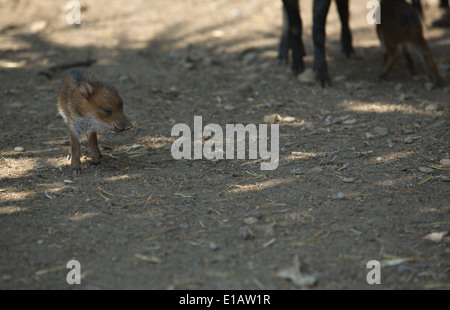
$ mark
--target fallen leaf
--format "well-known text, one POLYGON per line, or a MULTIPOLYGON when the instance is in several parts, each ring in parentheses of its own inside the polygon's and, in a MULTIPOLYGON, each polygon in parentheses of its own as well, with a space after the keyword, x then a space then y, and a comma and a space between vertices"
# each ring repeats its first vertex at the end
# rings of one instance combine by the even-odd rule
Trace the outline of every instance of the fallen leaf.
POLYGON ((275 123, 277 121, 281 121, 283 119, 280 115, 276 114, 270 114, 272 115, 268 115, 264 116, 264 123, 275 123))
POLYGON ((396 266, 407 262, 414 261, 419 261, 424 260, 424 258, 414 257, 398 257, 391 255, 385 255, 385 256, 389 257, 381 262, 381 267, 387 267, 396 266))
POLYGON ((284 122, 291 123, 289 122, 293 122, 297 119, 296 118, 291 116, 287 116, 283 118, 282 121, 284 122))
POLYGON ((276 275, 278 277, 284 279, 291 280, 293 283, 295 285, 302 288, 304 287, 308 287, 312 286, 316 283, 317 279, 317 277, 313 275, 305 275, 301 273, 300 268, 300 263, 298 255, 296 255, 293 262, 293 266, 279 271, 276 275))
POLYGON ((257 208, 257 209, 269 207, 283 207, 288 205, 284 203, 270 202, 271 203, 267 203, 262 205, 258 205, 257 208))
POLYGON ((185 198, 192 198, 192 196, 183 194, 181 193, 174 193, 175 196, 177 196, 185 198))
POLYGON ((106 194, 110 196, 124 198, 128 197, 125 195, 117 195, 109 192, 105 190, 100 186, 98 186, 99 192, 102 197, 105 198, 103 194, 102 196, 102 192, 104 194, 106 194))
POLYGON ((433 176, 430 176, 428 177, 424 179, 423 179, 416 184, 420 185, 434 178, 433 176))
POLYGON ((161 259, 155 256, 147 256, 142 254, 136 253, 134 256, 136 259, 147 262, 155 264, 157 264, 161 263, 161 259))
POLYGON ((450 166, 450 159, 441 159, 440 162, 440 164, 446 166, 450 166))
POLYGON ((381 264, 382 267, 392 266, 396 266, 401 264, 403 263, 411 260, 411 258, 393 258, 395 259, 391 259, 383 261, 381 264))
POLYGON ((271 245, 276 242, 276 238, 273 238, 267 242, 263 244, 263 248, 269 247, 271 245))
POLYGON ((262 178, 266 178, 266 175, 262 174, 258 174, 251 172, 250 172, 246 170, 246 174, 247 173, 251 175, 257 179, 262 178))
POLYGON ((40 270, 36 272, 35 271, 35 275, 40 276, 44 275, 48 273, 54 272, 68 268, 65 266, 67 265, 62 265, 58 266, 46 269, 40 270))
POLYGON ((424 239, 429 240, 433 242, 440 242, 447 233, 447 231, 443 231, 441 232, 433 232, 423 237, 424 239))
POLYGON ((251 108, 255 108, 255 109, 264 107, 267 105, 260 103, 262 104, 256 104, 251 106, 251 108))

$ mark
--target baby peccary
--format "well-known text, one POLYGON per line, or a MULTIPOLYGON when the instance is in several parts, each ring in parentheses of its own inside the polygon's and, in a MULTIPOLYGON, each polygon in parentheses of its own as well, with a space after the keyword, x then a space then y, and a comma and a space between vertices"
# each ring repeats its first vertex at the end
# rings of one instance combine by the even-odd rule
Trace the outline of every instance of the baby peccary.
POLYGON ((423 35, 423 30, 418 12, 409 4, 404 0, 381 0, 380 5, 380 24, 377 24, 376 30, 384 52, 383 67, 378 79, 384 79, 391 70, 397 58, 399 46, 402 46, 403 53, 406 59, 410 73, 414 75, 416 72, 414 66, 414 62, 410 49, 411 46, 415 48, 423 58, 432 77, 433 82, 436 86, 441 87, 445 85, 444 78, 440 73, 429 47, 423 35))
POLYGON ((92 164, 99 164, 101 156, 97 141, 97 132, 112 130, 116 132, 124 132, 134 127, 123 112, 123 103, 122 99, 115 88, 99 81, 89 72, 74 70, 64 77, 58 97, 57 107, 68 126, 70 137, 70 142, 69 157, 71 160, 71 167, 74 174, 81 174, 80 155, 80 138, 83 134, 87 135, 88 142, 91 154, 92 164))

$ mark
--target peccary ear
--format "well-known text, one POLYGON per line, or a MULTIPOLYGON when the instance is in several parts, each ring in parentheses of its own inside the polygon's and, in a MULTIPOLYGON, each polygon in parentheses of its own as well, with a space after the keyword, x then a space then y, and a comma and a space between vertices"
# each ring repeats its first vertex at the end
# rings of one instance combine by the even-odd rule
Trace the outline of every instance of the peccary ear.
POLYGON ((80 82, 78 86, 78 88, 80 92, 83 96, 84 97, 89 101, 93 93, 93 87, 89 84, 85 82, 80 82))

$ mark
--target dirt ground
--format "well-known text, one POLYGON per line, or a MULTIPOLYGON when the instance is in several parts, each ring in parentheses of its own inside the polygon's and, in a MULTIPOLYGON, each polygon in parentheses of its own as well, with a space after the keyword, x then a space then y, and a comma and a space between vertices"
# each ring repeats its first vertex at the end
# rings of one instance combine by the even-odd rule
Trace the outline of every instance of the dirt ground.
MULTIPOLYGON (((341 54, 339 19, 333 2, 327 22, 327 56, 333 86, 324 88, 316 83, 302 83, 290 74, 289 66, 278 65, 276 58, 282 22, 281 1, 261 0, 185 0, 81 1, 81 25, 66 23, 67 1, 0 0, 0 289, 428 289, 450 289, 450 187, 449 87, 434 89, 421 65, 418 76, 409 76, 404 59, 400 59, 385 82, 375 81, 381 65, 381 53, 374 26, 366 23, 367 4, 351 0, 351 25, 356 56, 348 59, 341 54), (135 126, 129 133, 106 133, 98 137, 104 160, 97 166, 91 165, 86 141, 82 145, 82 176, 73 176, 67 157, 69 143, 67 127, 57 113, 56 100, 61 79, 68 66, 95 60, 88 68, 97 77, 116 86, 124 100, 124 110, 135 126), (204 124, 263 124, 272 114, 279 114, 280 159, 278 168, 269 172, 260 169, 261 160, 238 159, 208 160, 175 160, 171 155, 172 127, 179 122, 193 127, 194 116, 202 116, 204 124), (67 284, 68 262, 74 258, 81 264, 81 285, 67 284), (369 260, 380 261, 381 284, 368 285, 369 260)), ((427 27, 440 14, 435 1, 425 2, 425 35, 444 76, 450 81, 450 30, 427 27)), ((301 1, 307 69, 312 69, 313 51, 311 36, 311 1, 301 1)))

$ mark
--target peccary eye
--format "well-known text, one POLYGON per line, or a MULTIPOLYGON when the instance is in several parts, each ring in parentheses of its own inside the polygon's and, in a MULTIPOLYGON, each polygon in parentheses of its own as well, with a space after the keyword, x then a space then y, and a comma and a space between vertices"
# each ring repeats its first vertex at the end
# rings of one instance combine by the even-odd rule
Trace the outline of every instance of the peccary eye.
POLYGON ((111 115, 112 115, 113 111, 112 113, 112 110, 106 108, 102 108, 102 109, 106 114, 111 115))

